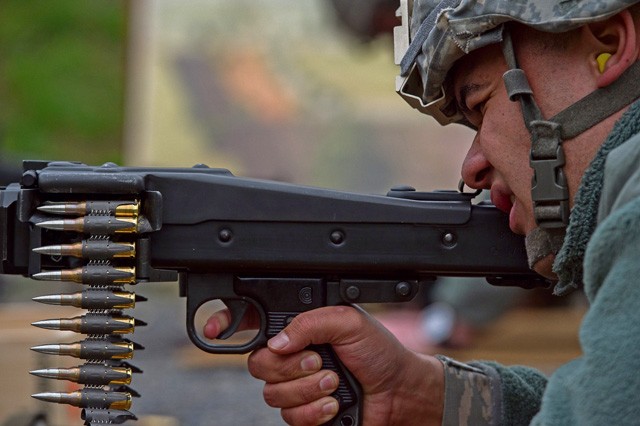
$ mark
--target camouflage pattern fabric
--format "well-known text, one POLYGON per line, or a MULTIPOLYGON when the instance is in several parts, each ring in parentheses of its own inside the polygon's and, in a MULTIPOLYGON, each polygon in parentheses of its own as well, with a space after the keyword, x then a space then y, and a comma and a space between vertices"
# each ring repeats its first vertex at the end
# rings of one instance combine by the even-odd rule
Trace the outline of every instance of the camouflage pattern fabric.
MULTIPOLYGON (((516 21, 542 31, 551 32, 564 32, 592 22, 605 19, 635 4, 640 0, 505 0, 414 0, 413 11, 410 22, 411 44, 402 62, 401 75, 406 76, 415 62, 421 76, 424 92, 412 94, 421 98, 425 104, 434 101, 441 96, 441 90, 447 74, 456 60, 478 48, 502 41, 502 24, 509 21, 516 21)), ((440 109, 447 110, 452 107, 452 99, 448 99, 440 109)))
POLYGON ((465 364, 441 355, 435 356, 443 363, 445 376, 445 401, 442 425, 479 426, 499 425, 501 421, 502 399, 501 383, 497 371, 490 366, 478 363, 465 364))

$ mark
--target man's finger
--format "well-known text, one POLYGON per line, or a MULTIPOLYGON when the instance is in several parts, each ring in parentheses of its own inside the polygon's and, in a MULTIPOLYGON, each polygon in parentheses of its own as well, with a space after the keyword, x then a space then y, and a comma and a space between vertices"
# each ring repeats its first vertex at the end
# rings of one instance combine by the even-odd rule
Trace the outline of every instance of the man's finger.
MULTIPOLYGON (((210 339, 214 339, 229 327, 232 322, 231 314, 228 309, 223 309, 211 315, 204 326, 203 330, 204 336, 210 339)), ((260 318, 257 311, 254 307, 250 307, 245 313, 236 331, 253 330, 260 328, 260 318)))
POLYGON ((203 330, 205 337, 210 339, 214 339, 228 327, 230 323, 230 312, 226 309, 221 311, 215 312, 207 321, 205 325, 203 330))
POLYGON ((371 327, 370 323, 364 320, 362 311, 350 306, 335 306, 315 309, 298 315, 283 331, 268 341, 269 349, 276 353, 292 353, 300 350, 312 344, 318 344, 329 343, 334 345, 347 344, 357 340, 358 336, 368 331, 364 328, 371 327))
POLYGON ((260 349, 255 351, 249 356, 248 363, 248 367, 250 374, 254 377, 269 383, 278 383, 293 380, 311 375, 319 371, 322 366, 322 360, 317 353, 310 351, 304 351, 288 355, 279 355, 265 349, 260 349))
POLYGON ((291 408, 286 408, 281 410, 281 415, 283 419, 287 424, 295 426, 315 426, 323 424, 329 421, 337 415, 339 409, 339 405, 337 400, 331 397, 325 397, 308 404, 291 408))
POLYGON ((312 375, 291 381, 279 383, 267 383, 264 388, 263 395, 265 402, 270 406, 278 408, 290 408, 295 407, 313 402, 329 395, 337 389, 339 384, 339 378, 333 371, 322 370, 312 375))

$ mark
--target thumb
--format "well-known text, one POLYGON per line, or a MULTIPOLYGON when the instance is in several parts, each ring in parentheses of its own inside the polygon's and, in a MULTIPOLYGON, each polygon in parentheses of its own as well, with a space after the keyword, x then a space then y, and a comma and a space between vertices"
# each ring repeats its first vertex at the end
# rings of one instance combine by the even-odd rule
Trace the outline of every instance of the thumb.
POLYGON ((287 327, 268 341, 268 347, 273 353, 284 354, 293 353, 301 350, 312 344, 327 344, 337 345, 350 343, 356 335, 362 332, 363 320, 361 309, 351 306, 333 306, 324 307, 298 314, 287 327))

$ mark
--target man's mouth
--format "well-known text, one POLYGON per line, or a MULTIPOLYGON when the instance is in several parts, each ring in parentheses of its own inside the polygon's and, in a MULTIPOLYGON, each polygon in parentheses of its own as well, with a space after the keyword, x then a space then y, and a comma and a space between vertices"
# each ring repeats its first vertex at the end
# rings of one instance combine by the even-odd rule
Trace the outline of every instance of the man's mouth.
POLYGON ((517 223, 515 211, 517 209, 513 208, 517 205, 517 202, 514 194, 497 188, 491 188, 491 200, 494 205, 500 210, 508 214, 509 216, 509 225, 511 230, 515 233, 521 233, 517 227, 517 223))
POLYGON ((506 192, 497 189, 491 188, 491 200, 494 205, 500 210, 508 214, 509 214, 514 204, 515 200, 515 196, 506 192))

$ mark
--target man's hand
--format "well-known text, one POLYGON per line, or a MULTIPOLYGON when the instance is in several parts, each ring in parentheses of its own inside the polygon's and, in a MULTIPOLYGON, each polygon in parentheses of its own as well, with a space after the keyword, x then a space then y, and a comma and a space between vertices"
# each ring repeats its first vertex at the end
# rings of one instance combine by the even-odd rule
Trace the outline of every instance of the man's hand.
MULTIPOLYGON (((264 398, 268 405, 281 409, 282 418, 290 425, 303 426, 319 425, 328 421, 337 414, 338 406, 337 401, 329 395, 338 387, 338 377, 334 372, 322 369, 322 362, 319 354, 305 349, 312 344, 331 344, 336 354, 361 384, 364 396, 363 406, 364 425, 371 426, 441 424, 444 390, 444 376, 442 364, 436 358, 420 355, 410 351, 400 344, 394 336, 362 310, 353 307, 339 306, 322 308, 300 314, 281 333, 269 340, 268 347, 254 351, 249 358, 249 371, 253 376, 266 382, 264 389, 264 398)), ((205 337, 214 338, 229 325, 229 311, 219 311, 210 318, 204 328, 205 337)), ((256 315, 248 314, 240 327, 246 329, 258 327, 256 315)))

